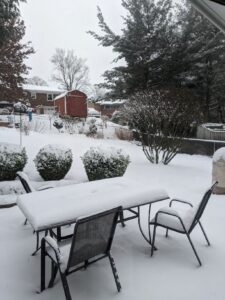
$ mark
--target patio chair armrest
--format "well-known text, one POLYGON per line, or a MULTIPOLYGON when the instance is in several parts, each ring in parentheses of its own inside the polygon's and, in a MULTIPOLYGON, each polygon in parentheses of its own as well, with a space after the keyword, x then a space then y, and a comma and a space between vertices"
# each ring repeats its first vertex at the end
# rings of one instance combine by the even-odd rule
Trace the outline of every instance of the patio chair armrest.
POLYGON ((169 207, 164 207, 160 209, 159 209, 157 213, 156 214, 156 215, 161 214, 167 214, 169 215, 178 217, 179 215, 179 213, 175 210, 174 210, 169 207))
POLYGON ((55 254, 56 258, 59 263, 62 261, 62 257, 57 241, 50 236, 48 234, 47 236, 42 239, 46 241, 44 242, 47 243, 53 250, 55 254))
POLYGON ((172 199, 169 204, 170 208, 171 207, 173 202, 177 202, 189 205, 189 206, 193 207, 193 204, 190 202, 184 200, 178 199, 172 199))
POLYGON ((42 186, 38 188, 37 187, 37 191, 40 191, 50 189, 55 187, 51 186, 45 185, 43 186, 42 186))

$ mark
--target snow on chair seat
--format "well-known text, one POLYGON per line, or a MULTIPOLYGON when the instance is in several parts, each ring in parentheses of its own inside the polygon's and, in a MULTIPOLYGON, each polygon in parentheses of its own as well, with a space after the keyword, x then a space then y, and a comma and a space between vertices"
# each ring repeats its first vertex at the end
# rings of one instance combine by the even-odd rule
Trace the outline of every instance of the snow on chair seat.
MULTIPOLYGON (((183 223, 187 231, 189 230, 192 223, 194 219, 198 207, 192 207, 185 211, 181 211, 175 210, 170 207, 164 207, 160 209, 159 209, 158 213, 159 212, 157 220, 157 224, 163 227, 167 227, 184 233, 185 232, 183 227, 178 217, 180 217, 183 221, 183 223), (162 212, 162 214, 159 213, 162 212)), ((151 223, 155 223, 155 216, 151 221, 151 223)))

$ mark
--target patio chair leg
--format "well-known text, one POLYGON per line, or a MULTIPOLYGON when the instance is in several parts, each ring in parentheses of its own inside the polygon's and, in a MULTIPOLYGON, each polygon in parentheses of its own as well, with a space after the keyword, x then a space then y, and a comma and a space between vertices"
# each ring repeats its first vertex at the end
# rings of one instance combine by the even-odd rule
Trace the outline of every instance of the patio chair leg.
POLYGON ((122 227, 125 227, 124 218, 124 214, 122 209, 119 215, 121 224, 122 224, 122 227))
POLYGON ((69 288, 68 283, 66 277, 66 275, 65 274, 61 272, 61 269, 60 271, 60 275, 64 291, 66 299, 67 300, 72 300, 72 299, 69 288))
POLYGON ((153 233, 153 237, 151 249, 151 256, 152 258, 155 248, 155 243, 156 229, 156 227, 158 226, 154 225, 153 233))
POLYGON ((27 225, 27 220, 28 222, 27 217, 24 222, 24 225, 27 225))
POLYGON ((190 243, 196 257, 200 266, 202 265, 201 261, 193 244, 189 234, 186 232, 186 235, 190 243))
POLYGON ((117 288, 117 289, 119 293, 121 289, 121 285, 120 283, 118 274, 114 260, 110 253, 108 254, 110 255, 108 255, 110 263, 112 270, 114 278, 117 288))
POLYGON ((45 250, 46 252, 45 247, 45 242, 46 241, 42 240, 41 245, 41 293, 45 288, 45 255, 46 257, 45 250))
POLYGON ((199 220, 199 225, 207 242, 208 246, 210 246, 211 245, 207 236, 204 229, 203 228, 203 227, 200 221, 199 220))
POLYGON ((52 260, 51 265, 51 278, 48 285, 48 288, 52 288, 58 271, 58 267, 52 260))
POLYGON ((168 237, 168 235, 169 229, 166 229, 166 235, 164 236, 168 237))

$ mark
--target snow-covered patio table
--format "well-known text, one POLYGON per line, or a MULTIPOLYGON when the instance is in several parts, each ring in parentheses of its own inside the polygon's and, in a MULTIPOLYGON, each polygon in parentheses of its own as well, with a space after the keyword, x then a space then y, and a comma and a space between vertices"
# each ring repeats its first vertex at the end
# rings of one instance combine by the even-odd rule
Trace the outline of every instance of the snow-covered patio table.
POLYGON ((95 181, 82 183, 35 192, 18 196, 17 202, 18 206, 28 220, 32 227, 37 232, 59 227, 68 224, 75 223, 77 218, 89 215, 115 207, 122 206, 124 211, 134 208, 138 208, 135 218, 140 216, 139 209, 141 206, 164 200, 170 198, 164 189, 154 189, 151 185, 147 186, 139 182, 130 180, 125 177, 118 177, 116 178, 106 179, 95 181))

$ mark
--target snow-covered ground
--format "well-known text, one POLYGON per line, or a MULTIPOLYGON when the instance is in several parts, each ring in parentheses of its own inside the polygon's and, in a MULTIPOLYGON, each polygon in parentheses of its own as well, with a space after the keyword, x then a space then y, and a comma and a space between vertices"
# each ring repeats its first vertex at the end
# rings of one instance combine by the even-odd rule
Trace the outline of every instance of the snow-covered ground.
MULTIPOLYGON (((136 220, 129 221, 124 229, 118 225, 112 249, 112 254, 116 263, 122 287, 121 294, 117 293, 116 288, 110 268, 109 261, 103 260, 91 266, 85 271, 80 271, 68 277, 70 287, 73 299, 86 300, 104 300, 109 299, 134 300, 139 299, 146 300, 150 299, 159 300, 225 300, 224 276, 225 272, 225 196, 212 195, 202 219, 203 224, 213 246, 207 247, 201 232, 197 227, 191 236, 204 265, 200 268, 185 236, 170 232, 169 238, 164 237, 165 230, 158 230, 156 245, 159 249, 155 253, 153 258, 150 258, 150 248, 139 232, 136 220)), ((29 158, 25 171, 33 181, 44 183, 35 169, 33 160, 40 148, 47 144, 61 144, 72 149, 73 155, 73 164, 64 181, 83 182, 87 180, 80 156, 92 146, 112 146, 121 148, 130 155, 131 162, 128 167, 126 174, 128 178, 155 188, 165 188, 171 197, 185 198, 195 203, 199 201, 206 188, 211 185, 211 175, 212 159, 208 157, 184 155, 178 155, 168 166, 151 164, 147 161, 140 147, 132 143, 116 140, 106 139, 102 140, 89 138, 83 135, 74 134, 42 133, 32 132, 28 136, 23 135, 23 144, 26 148, 29 158)), ((35 246, 35 237, 30 226, 23 226, 24 218, 18 207, 0 210, 0 234, 1 238, 0 257, 0 299, 7 300, 32 300, 36 299, 57 300, 63 300, 64 296, 61 282, 57 279, 54 288, 45 290, 41 295, 35 292, 39 290, 40 276, 40 253, 34 257, 30 256, 35 246)), ((0 142, 19 143, 19 133, 14 129, 0 128, 0 142)), ((142 208, 142 221, 144 226, 147 216, 147 208, 142 208)), ((154 204, 154 211, 161 206, 168 206, 168 202, 154 204)))

